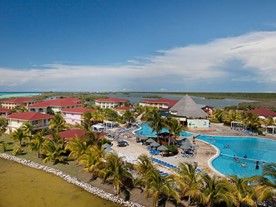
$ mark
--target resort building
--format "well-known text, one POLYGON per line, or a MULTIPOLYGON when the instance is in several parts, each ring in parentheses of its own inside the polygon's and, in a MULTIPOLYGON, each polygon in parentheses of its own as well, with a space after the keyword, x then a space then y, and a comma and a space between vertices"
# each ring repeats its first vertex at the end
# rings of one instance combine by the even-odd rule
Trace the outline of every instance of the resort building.
POLYGON ((212 113, 213 115, 214 107, 206 105, 205 105, 201 107, 202 110, 207 113, 211 115, 212 113))
POLYGON ((82 124, 83 120, 83 116, 85 112, 92 112, 93 110, 92 108, 76 107, 74 108, 65 108, 61 109, 61 113, 63 117, 66 122, 66 123, 71 124, 82 124))
MULTIPOLYGON (((61 138, 67 141, 74 138, 81 138, 84 134, 85 136, 85 130, 79 129, 68 129, 70 130, 66 130, 61 132, 59 132, 60 139, 61 138)), ((49 136, 52 137, 52 135, 49 136)))
POLYGON ((36 130, 48 128, 49 124, 49 120, 54 117, 52 115, 44 114, 33 112, 24 112, 20 113, 14 113, 7 116, 8 122, 7 133, 10 133, 22 126, 23 124, 27 122, 31 124, 32 125, 34 130, 36 130))
POLYGON ((123 116, 123 114, 127 111, 129 111, 133 109, 132 106, 122 106, 118 107, 112 109, 118 113, 118 115, 123 116))
POLYGON ((194 128, 208 128, 209 126, 208 114, 201 109, 193 100, 190 96, 186 95, 181 99, 172 107, 170 109, 170 114, 172 115, 180 121, 182 125, 187 125, 187 127, 194 128))
POLYGON ((5 117, 9 114, 11 114, 11 109, 3 108, 0 107, 0 117, 5 117))
POLYGON ((129 101, 130 100, 118 98, 105 98, 103 99, 98 99, 95 101, 95 105, 100 107, 101 108, 113 108, 122 106, 126 106, 130 104, 129 101))
POLYGON ((0 101, 1 105, 2 108, 11 109, 12 109, 19 107, 23 107, 21 106, 27 107, 32 104, 35 103, 35 102, 33 98, 25 97, 22 97, 18 98, 14 98, 0 101))
POLYGON ((178 102, 177 100, 172 100, 164 98, 159 98, 161 99, 145 99, 140 101, 139 105, 142 106, 146 106, 155 107, 159 109, 168 109, 170 108, 178 102))
POLYGON ((29 106, 28 109, 32 112, 36 112, 45 114, 50 113, 60 113, 62 109, 67 108, 71 108, 80 107, 85 103, 81 100, 76 98, 61 98, 59 99, 49 100, 38 102, 29 106))
POLYGON ((276 112, 270 110, 265 108, 257 108, 259 109, 255 109, 247 111, 247 113, 251 113, 256 115, 261 119, 265 119, 269 117, 272 117, 275 121, 276 119, 276 112))

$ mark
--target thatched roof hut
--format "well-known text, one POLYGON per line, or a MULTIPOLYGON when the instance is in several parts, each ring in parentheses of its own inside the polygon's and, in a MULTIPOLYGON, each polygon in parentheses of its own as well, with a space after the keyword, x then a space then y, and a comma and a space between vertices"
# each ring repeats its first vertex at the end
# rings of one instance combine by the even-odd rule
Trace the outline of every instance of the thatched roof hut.
POLYGON ((186 95, 176 103, 170 110, 171 114, 172 114, 178 117, 195 118, 205 118, 209 115, 203 111, 193 100, 190 96, 186 95))

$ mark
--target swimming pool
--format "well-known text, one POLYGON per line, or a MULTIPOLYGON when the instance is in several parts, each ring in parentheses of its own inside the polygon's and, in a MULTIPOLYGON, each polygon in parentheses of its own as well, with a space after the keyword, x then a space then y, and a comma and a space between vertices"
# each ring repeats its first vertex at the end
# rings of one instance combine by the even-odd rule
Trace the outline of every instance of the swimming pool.
MULTIPOLYGON (((148 137, 156 137, 156 132, 152 132, 152 128, 146 123, 142 123, 138 125, 141 127, 140 129, 135 131, 135 135, 136 134, 148 137)), ((192 135, 192 133, 185 131, 184 131, 180 133, 180 136, 188 137, 192 135)), ((163 128, 161 132, 169 132, 168 129, 164 128, 163 128)))
POLYGON ((215 169, 221 173, 227 175, 236 175, 239 177, 248 177, 256 175, 261 175, 263 167, 262 166, 262 162, 269 163, 276 162, 276 141, 267 139, 253 137, 217 136, 200 135, 196 139, 202 140, 211 144, 217 147, 220 151, 220 155, 212 161, 212 164, 215 169), (259 162, 259 169, 256 169, 256 160, 260 161, 259 162), (235 162, 234 155, 239 158, 240 162, 235 162), (247 167, 242 167, 241 165, 244 161, 247 167), (248 158, 243 158, 245 154, 248 158), (229 144, 229 148, 225 147, 229 144))

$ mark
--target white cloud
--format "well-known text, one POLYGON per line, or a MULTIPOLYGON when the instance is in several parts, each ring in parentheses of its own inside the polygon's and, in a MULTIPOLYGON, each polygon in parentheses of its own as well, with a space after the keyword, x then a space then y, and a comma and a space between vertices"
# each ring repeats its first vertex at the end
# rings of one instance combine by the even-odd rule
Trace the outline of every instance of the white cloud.
MULTIPOLYGON (((190 84, 194 84, 194 88, 199 83, 205 82, 215 86, 216 82, 224 82, 221 80, 233 81, 233 85, 237 82, 247 82, 261 83, 266 85, 266 90, 272 90, 276 85, 276 32, 255 32, 235 37, 230 37, 217 39, 205 44, 197 45, 192 45, 161 51, 155 56, 149 57, 143 60, 129 60, 125 65, 107 66, 75 66, 63 64, 47 64, 43 65, 44 69, 35 68, 22 70, 16 69, 0 68, 0 86, 21 88, 20 87, 30 85, 46 89, 54 87, 58 89, 71 90, 75 88, 81 89, 100 90, 121 90, 127 88, 131 88, 138 91, 140 87, 152 87, 156 86, 156 89, 164 88, 164 81, 169 80, 171 85, 170 87, 166 86, 167 90, 176 90, 180 87, 186 87, 190 84), (178 85, 174 89, 173 84, 178 85), (159 87, 157 81, 160 80, 159 87), (238 66, 232 63, 238 63, 238 66)), ((223 83, 219 83, 218 87, 223 87, 223 83)))

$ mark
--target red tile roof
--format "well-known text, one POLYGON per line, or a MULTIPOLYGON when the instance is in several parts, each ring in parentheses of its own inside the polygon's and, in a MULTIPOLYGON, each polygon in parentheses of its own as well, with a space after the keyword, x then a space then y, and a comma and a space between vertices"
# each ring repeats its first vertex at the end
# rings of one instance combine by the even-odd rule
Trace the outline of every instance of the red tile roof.
POLYGON ((7 116, 7 118, 15 119, 19 120, 23 120, 30 121, 37 120, 48 119, 53 118, 53 116, 48 114, 44 114, 35 112, 23 112, 21 113, 13 113, 7 116))
POLYGON ((259 116, 270 117, 276 117, 276 112, 274 112, 268 109, 262 108, 258 108, 260 109, 256 109, 247 111, 248 113, 252 113, 259 116))
POLYGON ((161 104, 163 103, 168 104, 169 107, 171 107, 177 103, 178 101, 179 100, 174 100, 163 98, 159 98, 161 99, 147 99, 141 100, 141 103, 156 104, 161 104))
POLYGON ((123 106, 114 108, 113 109, 117 111, 122 111, 131 110, 132 108, 132 106, 123 106))
POLYGON ((130 101, 126 99, 116 98, 103 98, 101 99, 97 99, 96 102, 114 102, 125 103, 130 101))
POLYGON ((5 103, 13 103, 22 104, 24 103, 31 102, 35 99, 27 97, 26 97, 18 97, 20 98, 15 98, 3 100, 0 102, 5 103))
POLYGON ((91 112, 95 110, 91 108, 78 107, 74 107, 76 108, 65 108, 61 110, 62 112, 67 113, 83 114, 86 112, 91 112))
MULTIPOLYGON (((74 137, 79 137, 79 138, 83 136, 85 134, 85 130, 79 129, 71 129, 69 130, 68 130, 60 132, 59 133, 60 138, 68 140, 69 139, 76 138, 74 137)), ((54 136, 50 135, 48 136, 51 138, 54 136)))
POLYGON ((0 106, 0 113, 7 113, 11 112, 11 109, 1 108, 0 106))
POLYGON ((72 106, 76 106, 83 103, 84 102, 79 99, 75 98, 63 98, 61 99, 57 99, 44 101, 33 104, 28 107, 31 108, 39 108, 56 107, 63 107, 72 106))

